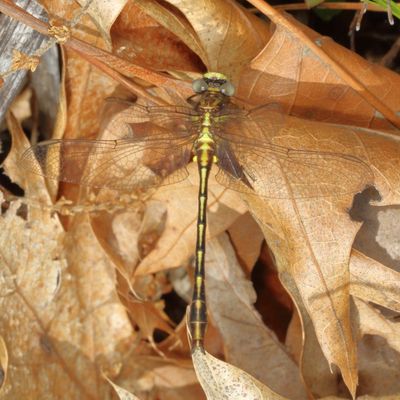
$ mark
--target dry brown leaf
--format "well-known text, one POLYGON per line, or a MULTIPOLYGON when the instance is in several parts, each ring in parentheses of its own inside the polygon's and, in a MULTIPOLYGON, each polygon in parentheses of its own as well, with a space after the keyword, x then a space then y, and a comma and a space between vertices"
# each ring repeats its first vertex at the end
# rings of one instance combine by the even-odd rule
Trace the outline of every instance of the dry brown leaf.
MULTIPOLYGON (((250 210, 260 223, 267 240, 274 253, 282 278, 284 272, 292 275, 305 305, 305 309, 311 318, 323 351, 329 362, 338 365, 350 390, 354 394, 357 382, 355 343, 351 332, 349 308, 349 279, 348 266, 350 250, 360 224, 350 220, 347 210, 350 206, 354 193, 362 189, 369 179, 372 184, 371 170, 365 169, 359 164, 347 165, 344 159, 338 160, 338 165, 327 166, 320 170, 316 164, 308 174, 309 164, 291 164, 288 169, 274 171, 268 159, 258 158, 258 168, 261 179, 267 183, 260 186, 258 194, 270 193, 268 182, 276 184, 280 193, 287 191, 292 200, 270 199, 261 200, 253 196, 246 196, 250 210), (308 181, 306 189, 314 188, 314 193, 325 193, 326 197, 295 199, 304 190, 303 181, 308 181), (328 185, 334 178, 338 185, 343 184, 348 187, 338 186, 329 193, 328 185), (284 179, 277 179, 283 171, 290 183, 287 187, 284 179), (355 173, 361 174, 357 179, 355 173)), ((286 117, 284 128, 273 134, 268 132, 269 141, 287 147, 296 148, 298 142, 304 150, 308 144, 315 150, 334 151, 340 147, 342 152, 346 150, 365 160, 374 168, 375 186, 381 194, 386 204, 399 202, 399 161, 400 147, 396 138, 383 135, 377 132, 335 125, 324 125, 324 130, 320 130, 322 124, 286 117)), ((291 291, 284 280, 284 285, 291 291)))
MULTIPOLYGON (((286 24, 279 23, 271 40, 247 69, 246 63, 260 51, 269 37, 268 27, 245 12, 234 3, 201 1, 195 4, 177 0, 169 2, 185 15, 193 28, 184 33, 189 24, 176 11, 149 1, 153 18, 164 26, 178 24, 174 32, 188 47, 198 54, 209 69, 218 69, 235 78, 240 74, 239 96, 255 105, 274 99, 285 104, 291 113, 326 121, 349 123, 360 126, 389 126, 388 120, 396 122, 393 112, 399 108, 398 91, 398 77, 384 69, 375 67, 292 21, 292 32, 286 24), (308 113, 310 109, 316 109, 313 115, 308 113)), ((251 211, 257 218, 276 256, 282 279, 297 305, 302 319, 305 339, 302 363, 306 382, 318 394, 330 393, 335 376, 320 385, 315 380, 326 377, 327 369, 317 348, 314 331, 329 362, 338 364, 353 395, 356 387, 355 344, 350 328, 349 293, 396 309, 396 285, 390 286, 386 295, 379 295, 377 290, 367 291, 364 286, 374 279, 394 275, 367 260, 369 266, 373 267, 373 275, 362 277, 357 268, 350 266, 351 282, 348 269, 349 256, 353 239, 360 224, 350 221, 347 213, 353 193, 362 188, 362 180, 347 179, 356 170, 361 172, 362 167, 349 168, 348 157, 330 166, 331 170, 317 170, 318 180, 331 187, 338 183, 338 176, 344 178, 338 189, 346 188, 347 196, 328 196, 321 199, 261 200, 251 196, 245 196, 251 211), (310 372, 317 359, 321 366, 310 372)), ((360 158, 373 167, 364 175, 374 174, 375 184, 383 198, 382 204, 397 204, 399 200, 399 143, 394 138, 370 131, 320 124, 287 118, 284 129, 269 140, 279 145, 342 153, 360 158)), ((187 193, 180 189, 173 205, 163 190, 155 195, 168 204, 168 219, 166 228, 154 251, 147 256, 138 271, 143 274, 185 264, 193 252, 197 189, 188 189, 185 203, 181 197, 187 193)), ((92 74, 91 68, 68 54, 67 87, 66 96, 69 108, 66 137, 90 136, 98 132, 97 112, 104 98, 113 89, 108 80, 92 74)), ((86 217, 77 217, 69 229, 67 248, 70 252, 69 262, 78 274, 76 295, 81 298, 87 295, 104 300, 103 293, 93 282, 94 278, 107 276, 101 284, 114 300, 114 277, 109 257, 113 250, 124 248, 119 244, 104 255, 98 247, 86 217), (103 275, 91 268, 93 263, 108 272, 103 275), (89 281, 92 286, 86 287, 83 280, 89 281)), ((215 202, 222 209, 214 214, 225 220, 217 222, 211 238, 229 227, 244 210, 232 197, 227 207, 215 202)), ((69 19, 71 8, 57 1, 47 2, 52 11, 69 19)), ((262 175, 260 191, 267 190, 263 180, 279 183, 280 170, 262 175)), ((86 28, 84 38, 105 48, 93 38, 93 27, 86 18, 82 23, 86 28)), ((306 185, 320 187, 307 173, 307 165, 292 167, 307 178, 306 185)), ((138 257, 127 250, 121 259, 132 269, 138 257)), ((45 335, 41 342, 43 351, 50 353, 56 346, 45 335)), ((96 349, 109 348, 100 340, 93 345, 93 354, 97 355, 96 349)), ((130 327, 118 309, 124 328, 130 333, 130 327)), ((113 332, 108 332, 111 352, 113 348, 113 332)), ((65 108, 60 114, 60 122, 67 118, 65 108)), ((79 337, 79 328, 73 325, 71 331, 79 337)), ((78 349, 81 344, 78 338, 74 344, 78 349)), ((100 328, 102 316, 95 322, 100 328)), ((120 235, 120 240, 126 240, 128 235, 120 235)), ((67 285, 66 290, 74 291, 67 285)), ((284 190, 292 188, 284 185, 284 190)))
POLYGON ((155 348, 156 346, 153 339, 154 330, 158 329, 166 333, 173 334, 173 330, 166 320, 165 315, 163 319, 162 314, 153 303, 145 302, 131 302, 127 307, 132 318, 134 322, 138 325, 141 335, 147 339, 155 348))
POLYGON ((259 256, 264 237, 259 227, 255 221, 251 216, 250 213, 246 213, 238 218, 230 227, 228 230, 230 238, 235 248, 235 251, 239 259, 244 265, 248 273, 250 273, 259 256))
MULTIPOLYGON (((296 302, 297 308, 301 314, 301 319, 297 311, 295 312, 288 330, 285 343, 289 351, 294 357, 300 367, 302 376, 305 383, 315 398, 321 398, 329 395, 338 393, 340 385, 340 373, 336 367, 330 367, 322 351, 319 343, 311 320, 305 308, 298 291, 294 296, 296 302)), ((286 279, 285 282, 291 282, 291 287, 295 287, 291 279, 286 279)))
MULTIPOLYGON (((297 317, 293 320, 287 336, 287 345, 296 355, 296 359, 303 363, 302 372, 305 380, 314 394, 321 397, 336 393, 338 389, 338 372, 335 368, 332 374, 319 346, 311 321, 306 312, 302 312, 303 322, 302 328, 297 317), (295 342, 300 337, 303 330, 305 337, 304 345, 295 342), (297 326, 295 329, 293 324, 297 326)), ((350 293, 354 296, 361 298, 366 301, 371 301, 393 310, 398 310, 398 290, 399 274, 391 269, 353 249, 350 260, 350 293)), ((397 366, 394 355, 382 357, 381 365, 377 365, 381 350, 377 351, 378 345, 373 347, 368 343, 369 353, 369 358, 365 361, 363 356, 365 349, 358 363, 360 374, 359 390, 370 393, 373 381, 376 389, 384 391, 384 387, 395 390, 393 384, 397 378, 390 384, 381 384, 396 375, 397 366), (391 360, 387 365, 385 360, 391 360)), ((295 296, 297 306, 301 305, 301 299, 295 296)), ((357 317, 352 314, 352 321, 358 321, 357 317)), ((381 316, 383 325, 385 324, 385 319, 381 316)))
POLYGON ((160 70, 197 71, 202 69, 202 65, 198 55, 202 54, 202 49, 189 23, 180 13, 174 13, 171 6, 167 9, 164 5, 152 0, 138 0, 128 3, 112 28, 112 33, 113 52, 119 56, 143 66, 147 66, 154 70, 160 70))
MULTIPOLYGON (((222 0, 203 0, 194 2, 189 0, 169 0, 167 1, 181 11, 190 23, 197 37, 196 42, 185 36, 180 37, 189 47, 196 51, 198 46, 197 40, 199 41, 203 51, 198 54, 209 71, 217 71, 229 74, 230 78, 235 79, 243 65, 247 64, 262 48, 270 35, 268 26, 236 3, 222 0)), ((179 35, 179 31, 174 32, 179 35)))
POLYGON ((13 138, 13 146, 5 165, 8 174, 25 189, 28 196, 28 208, 21 208, 21 201, 10 202, 8 209, 1 219, 1 253, 4 283, 1 287, 0 303, 2 316, 0 329, 8 346, 9 362, 8 379, 5 386, 3 399, 28 398, 72 398, 91 399, 111 390, 106 384, 99 385, 99 366, 109 366, 121 361, 121 350, 124 354, 124 347, 134 336, 124 309, 117 300, 112 268, 99 247, 87 221, 77 221, 67 236, 58 220, 48 208, 49 198, 43 179, 39 176, 25 181, 23 172, 18 168, 18 161, 28 142, 16 121, 10 114, 9 125, 13 138), (32 198, 43 203, 30 206, 32 198))
POLYGON ((160 25, 164 27, 182 40, 193 52, 195 54, 203 60, 206 58, 206 54, 195 31, 186 18, 179 12, 174 12, 175 10, 171 7, 166 7, 166 4, 161 4, 153 0, 134 0, 134 4, 160 24, 160 25))
POLYGON ((274 333, 265 326, 259 314, 254 308, 256 294, 250 281, 246 280, 237 260, 236 256, 226 234, 222 234, 208 241, 206 257, 206 282, 209 311, 215 324, 221 333, 225 349, 226 360, 230 363, 241 368, 275 392, 292 400, 304 400, 308 398, 297 365, 279 342, 274 333))
POLYGON ((208 400, 223 400, 227 399, 238 400, 242 399, 257 400, 288 400, 269 389, 250 375, 238 368, 217 359, 206 352, 203 353, 199 348, 192 353, 192 357, 197 376, 206 394, 208 400))
MULTIPOLYGON (((100 124, 101 116, 100 112, 105 98, 111 95, 116 86, 116 82, 105 75, 86 61, 79 55, 64 47, 64 57, 63 70, 65 93, 61 92, 59 101, 60 105, 66 102, 68 106, 68 110, 64 109, 59 112, 69 112, 66 116, 66 124, 64 132, 57 132, 54 136, 68 138, 89 137, 98 132, 100 124)), ((86 15, 81 18, 79 25, 73 31, 74 36, 100 48, 106 48, 106 43, 99 36, 97 29, 89 17, 86 15)), ((68 21, 72 19, 74 12, 78 12, 79 8, 72 3, 66 4, 62 1, 52 1, 44 0, 42 3, 50 13, 68 21)))
MULTIPOLYGON (((8 346, 9 365, 12 367, 9 371, 8 379, 4 387, 3 398, 45 397, 50 390, 45 383, 49 377, 47 369, 49 358, 54 360, 53 376, 64 376, 64 372, 59 362, 59 355, 48 339, 49 327, 54 316, 54 299, 58 291, 61 271, 65 268, 65 260, 62 254, 61 242, 63 235, 62 227, 56 218, 51 218, 48 210, 31 208, 35 217, 31 220, 27 220, 17 214, 21 207, 21 201, 9 202, 9 208, 1 217, 1 241, 2 279, 0 305, 2 317, 0 321, 4 339, 8 346), (32 355, 35 359, 35 381, 30 385, 26 385, 33 373, 32 355)), ((24 188, 29 196, 35 197, 47 204, 49 198, 42 178, 26 180, 23 173, 18 167, 18 160, 28 143, 16 119, 9 113, 8 118, 9 127, 13 140, 13 146, 5 164, 5 169, 10 177, 24 188)), ((74 389, 60 388, 65 393, 76 393, 74 389)))
POLYGON ((284 105, 285 112, 292 115, 322 121, 368 127, 394 129, 389 120, 400 129, 400 118, 396 112, 400 107, 400 100, 397 94, 400 89, 400 80, 399 75, 385 68, 369 62, 351 51, 335 43, 332 39, 321 36, 287 14, 282 15, 271 11, 271 7, 256 0, 249 1, 256 5, 277 24, 271 38, 262 50, 241 72, 237 96, 254 106, 273 101, 284 105))

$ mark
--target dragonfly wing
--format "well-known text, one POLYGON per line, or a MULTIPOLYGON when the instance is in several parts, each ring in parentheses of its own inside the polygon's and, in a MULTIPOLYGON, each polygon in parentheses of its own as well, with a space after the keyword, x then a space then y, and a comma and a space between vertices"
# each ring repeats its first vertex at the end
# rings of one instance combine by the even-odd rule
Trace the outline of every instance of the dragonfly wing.
POLYGON ((136 189, 173 183, 185 179, 188 175, 185 166, 191 159, 192 138, 177 138, 170 135, 159 135, 153 138, 141 139, 99 140, 52 140, 40 143, 28 149, 23 155, 21 161, 25 168, 33 172, 55 180, 100 188, 105 187, 121 191, 130 192, 136 189))
MULTIPOLYGON (((144 106, 124 100, 115 98, 109 98, 107 102, 107 108, 114 117, 112 122, 110 128, 118 131, 118 127, 123 123, 137 128, 139 124, 144 124, 156 126, 174 134, 174 136, 186 137, 191 135, 196 129, 200 122, 199 113, 191 108, 182 106, 144 106), (118 112, 117 116, 114 115, 118 112)), ((151 136, 151 133, 145 131, 144 136, 151 136)), ((136 134, 141 135, 139 130, 136 134)))
POLYGON ((255 194, 263 197, 288 199, 289 198, 311 198, 316 197, 339 196, 349 193, 355 193, 361 190, 367 185, 371 183, 371 171, 365 163, 354 157, 335 154, 311 154, 307 152, 301 152, 290 150, 286 154, 243 145, 234 145, 234 153, 224 148, 218 151, 218 160, 219 171, 216 177, 217 181, 228 188, 241 192, 255 194))
POLYGON ((293 127, 285 131, 285 121, 280 113, 270 112, 261 109, 242 118, 240 116, 230 119, 218 125, 215 134, 218 143, 217 148, 218 164, 220 169, 216 178, 222 185, 237 191, 256 194, 263 197, 274 198, 311 198, 316 197, 339 196, 349 193, 356 193, 372 182, 372 173, 367 163, 358 158, 351 155, 322 150, 305 150, 273 144, 272 139, 284 136, 293 142, 301 144, 303 139, 310 133, 300 127, 293 127))

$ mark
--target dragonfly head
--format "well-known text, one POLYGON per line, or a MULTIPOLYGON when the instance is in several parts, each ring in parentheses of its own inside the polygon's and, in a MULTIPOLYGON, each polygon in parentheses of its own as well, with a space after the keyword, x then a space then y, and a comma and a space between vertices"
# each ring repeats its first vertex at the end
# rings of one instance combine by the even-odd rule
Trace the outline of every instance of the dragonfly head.
POLYGON ((194 92, 199 94, 207 92, 216 94, 220 93, 225 96, 229 97, 233 95, 235 91, 233 84, 228 80, 226 76, 220 73, 213 72, 209 72, 204 74, 202 78, 194 80, 192 85, 194 92))
POLYGON ((201 95, 201 99, 199 103, 199 107, 206 110, 213 110, 221 108, 229 96, 230 97, 235 93, 235 89, 232 83, 230 83, 226 76, 220 73, 210 72, 204 74, 202 78, 195 80, 192 85, 194 92, 201 95))

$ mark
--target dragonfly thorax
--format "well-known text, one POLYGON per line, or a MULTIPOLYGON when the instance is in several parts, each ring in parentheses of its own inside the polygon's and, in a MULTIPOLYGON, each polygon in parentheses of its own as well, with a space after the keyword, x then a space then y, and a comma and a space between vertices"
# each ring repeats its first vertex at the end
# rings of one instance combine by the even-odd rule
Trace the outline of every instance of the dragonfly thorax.
POLYGON ((197 106, 198 110, 202 112, 207 112, 214 113, 220 111, 229 100, 226 96, 219 92, 214 92, 208 91, 203 93, 201 98, 197 106))

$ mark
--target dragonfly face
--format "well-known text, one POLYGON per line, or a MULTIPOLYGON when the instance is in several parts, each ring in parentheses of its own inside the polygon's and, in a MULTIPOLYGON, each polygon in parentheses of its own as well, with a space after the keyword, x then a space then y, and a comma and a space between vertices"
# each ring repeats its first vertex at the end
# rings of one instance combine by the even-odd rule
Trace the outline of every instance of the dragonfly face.
POLYGON ((194 91, 199 94, 201 94, 200 100, 197 106, 197 109, 202 112, 217 112, 222 109, 224 105, 229 101, 229 97, 233 95, 235 90, 233 86, 224 75, 219 73, 210 72, 203 75, 203 77, 194 81, 192 86, 194 91))

